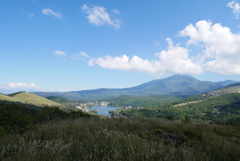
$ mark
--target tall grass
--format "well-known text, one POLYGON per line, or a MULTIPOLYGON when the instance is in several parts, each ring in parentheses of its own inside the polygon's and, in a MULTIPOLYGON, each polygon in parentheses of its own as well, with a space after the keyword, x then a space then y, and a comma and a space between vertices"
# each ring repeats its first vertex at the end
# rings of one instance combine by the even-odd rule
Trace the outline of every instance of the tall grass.
POLYGON ((50 122, 43 124, 34 126, 28 131, 21 135, 17 134, 7 135, 0 137, 0 160, 6 161, 10 160, 39 161, 53 160, 66 161, 66 160, 73 161, 81 160, 85 161, 100 160, 109 161, 107 160, 142 161, 150 160, 175 161, 201 161, 209 160, 224 161, 231 160, 236 161, 240 160, 240 128, 235 126, 206 125, 202 124, 185 124, 178 122, 169 122, 164 120, 140 118, 101 119, 93 118, 88 119, 83 119, 69 120, 54 122, 50 122), (169 140, 161 140, 160 135, 164 132, 168 132, 173 133, 182 137, 182 141, 177 143, 173 143, 169 140))

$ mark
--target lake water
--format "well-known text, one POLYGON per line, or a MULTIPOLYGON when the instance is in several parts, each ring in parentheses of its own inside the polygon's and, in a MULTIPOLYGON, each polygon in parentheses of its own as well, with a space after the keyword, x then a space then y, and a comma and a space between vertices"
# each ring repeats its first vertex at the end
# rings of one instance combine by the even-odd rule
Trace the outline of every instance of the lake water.
POLYGON ((109 111, 114 111, 118 109, 117 107, 105 107, 99 106, 95 106, 90 109, 91 110, 95 110, 97 111, 97 114, 102 115, 109 116, 109 114, 110 116, 109 111), (95 109, 100 109, 98 110, 95 109))

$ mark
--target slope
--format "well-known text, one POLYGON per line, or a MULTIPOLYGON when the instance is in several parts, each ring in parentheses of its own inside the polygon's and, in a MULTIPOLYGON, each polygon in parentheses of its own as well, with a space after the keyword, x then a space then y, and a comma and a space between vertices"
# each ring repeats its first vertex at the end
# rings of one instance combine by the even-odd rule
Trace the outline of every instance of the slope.
POLYGON ((11 97, 3 94, 0 94, 0 101, 4 101, 15 102, 22 102, 22 101, 16 98, 11 97))
POLYGON ((59 104, 63 103, 66 103, 71 102, 71 101, 65 98, 61 97, 51 96, 49 96, 45 98, 47 98, 47 99, 57 103, 61 103, 59 104))
POLYGON ((240 93, 240 83, 234 83, 236 84, 231 84, 227 86, 220 88, 217 89, 211 92, 211 93, 215 94, 219 93, 223 94, 230 93, 240 93))
POLYGON ((23 92, 21 92, 13 96, 13 98, 20 100, 25 103, 39 105, 43 105, 56 106, 61 105, 57 103, 42 97, 29 93, 23 92))
POLYGON ((187 116, 193 121, 200 122, 207 122, 211 121, 223 124, 232 123, 240 123, 240 93, 230 93, 232 94, 227 94, 216 97, 214 97, 204 100, 193 103, 182 104, 181 106, 174 106, 171 104, 159 105, 155 107, 147 107, 143 109, 137 110, 139 109, 125 110, 121 111, 122 115, 132 116, 145 117, 166 118, 166 116, 171 115, 173 116, 175 120, 180 120, 187 116))

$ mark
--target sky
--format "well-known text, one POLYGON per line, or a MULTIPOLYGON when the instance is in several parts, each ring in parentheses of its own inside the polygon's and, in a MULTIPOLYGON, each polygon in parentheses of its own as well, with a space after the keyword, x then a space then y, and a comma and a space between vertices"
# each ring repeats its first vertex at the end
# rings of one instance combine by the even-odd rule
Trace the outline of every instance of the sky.
POLYGON ((5 93, 19 91, 71 91, 102 88, 121 88, 132 87, 156 79, 162 79, 175 74, 188 74, 200 80, 206 80, 215 82, 226 80, 235 80, 240 81, 240 1, 218 0, 183 0, 179 1, 173 0, 116 0, 112 1, 106 0, 22 0, 0 0, 0 93, 5 93))

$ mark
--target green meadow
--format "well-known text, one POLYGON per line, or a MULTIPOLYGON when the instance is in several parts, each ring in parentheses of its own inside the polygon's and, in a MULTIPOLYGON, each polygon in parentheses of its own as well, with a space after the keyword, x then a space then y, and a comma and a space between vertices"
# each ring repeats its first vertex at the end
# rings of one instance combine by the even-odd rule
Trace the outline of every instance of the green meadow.
POLYGON ((240 126, 209 125, 205 124, 196 124, 177 122, 172 122, 158 119, 138 118, 123 118, 113 119, 91 117, 87 118, 71 119, 59 121, 53 121, 42 124, 35 125, 30 128, 23 134, 11 133, 0 137, 0 159, 4 161, 13 160, 33 161, 34 160, 43 161, 47 160, 70 161, 82 160, 86 161, 93 160, 110 161, 114 160, 125 161, 141 161, 152 160, 173 161, 177 160, 182 161, 190 160, 201 161, 238 161, 240 158, 240 126), (172 133, 181 137, 180 142, 174 142, 168 139, 161 139, 161 134, 165 132, 172 133))

